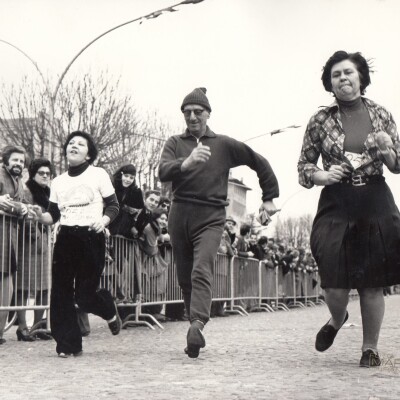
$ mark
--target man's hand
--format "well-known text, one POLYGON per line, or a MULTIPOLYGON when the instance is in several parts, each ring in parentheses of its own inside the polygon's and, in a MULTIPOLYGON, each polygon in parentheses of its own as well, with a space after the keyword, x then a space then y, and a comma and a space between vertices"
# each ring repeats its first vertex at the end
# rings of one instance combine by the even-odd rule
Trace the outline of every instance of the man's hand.
POLYGON ((0 207, 6 210, 12 208, 13 206, 12 200, 9 194, 5 194, 5 195, 0 196, 0 207))
POLYGON ((263 202, 260 208, 260 211, 265 210, 269 216, 271 216, 281 210, 279 209, 277 209, 273 201, 274 200, 271 200, 263 202))
POLYGON ((193 149, 193 150, 189 156, 189 157, 185 159, 181 166, 181 170, 184 172, 185 171, 193 168, 193 167, 203 163, 207 162, 211 155, 210 147, 209 146, 205 146, 200 142, 199 142, 197 147, 193 149))
POLYGON ((274 204, 273 200, 271 200, 263 202, 259 210, 259 214, 257 218, 257 219, 261 225, 266 226, 271 222, 271 216, 273 215, 280 210, 276 208, 275 204, 274 204))

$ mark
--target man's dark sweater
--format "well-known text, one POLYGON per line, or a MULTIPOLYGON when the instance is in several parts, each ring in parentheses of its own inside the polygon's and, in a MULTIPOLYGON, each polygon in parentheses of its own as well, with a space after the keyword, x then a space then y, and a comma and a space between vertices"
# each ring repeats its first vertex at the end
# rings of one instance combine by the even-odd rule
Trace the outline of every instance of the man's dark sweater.
POLYGON ((210 147, 211 155, 208 161, 184 172, 181 171, 181 166, 184 161, 198 144, 198 140, 187 131, 183 134, 174 136, 168 139, 162 152, 159 170, 159 177, 162 182, 172 181, 173 201, 186 202, 215 206, 227 206, 227 192, 229 173, 230 169, 238 166, 245 165, 254 170, 257 174, 262 192, 262 201, 271 200, 279 196, 279 189, 276 177, 268 161, 245 144, 225 135, 217 135, 207 127, 206 134, 199 139, 203 145, 210 147))

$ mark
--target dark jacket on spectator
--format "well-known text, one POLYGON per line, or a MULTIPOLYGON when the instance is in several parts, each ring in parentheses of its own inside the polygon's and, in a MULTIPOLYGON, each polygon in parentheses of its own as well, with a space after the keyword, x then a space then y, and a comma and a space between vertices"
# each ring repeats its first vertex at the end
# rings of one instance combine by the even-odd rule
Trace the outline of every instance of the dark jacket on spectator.
POLYGON ((140 210, 144 207, 143 195, 141 189, 134 183, 130 186, 126 188, 122 186, 121 182, 117 180, 114 184, 118 201, 120 205, 119 215, 110 223, 109 228, 111 234, 113 235, 118 234, 130 238, 132 237, 131 229, 135 222, 135 219, 140 210))

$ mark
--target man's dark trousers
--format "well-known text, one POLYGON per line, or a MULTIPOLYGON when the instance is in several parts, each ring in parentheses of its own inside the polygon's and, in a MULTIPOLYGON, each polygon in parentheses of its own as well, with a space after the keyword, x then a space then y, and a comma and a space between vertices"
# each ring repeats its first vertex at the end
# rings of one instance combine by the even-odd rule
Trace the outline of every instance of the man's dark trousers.
POLYGON ((182 291, 187 312, 190 317, 190 321, 199 320, 205 324, 209 321, 212 298, 213 270, 214 263, 220 243, 225 222, 226 215, 225 206, 209 206, 186 202, 173 202, 169 215, 169 229, 174 257, 177 269, 178 281, 182 291))

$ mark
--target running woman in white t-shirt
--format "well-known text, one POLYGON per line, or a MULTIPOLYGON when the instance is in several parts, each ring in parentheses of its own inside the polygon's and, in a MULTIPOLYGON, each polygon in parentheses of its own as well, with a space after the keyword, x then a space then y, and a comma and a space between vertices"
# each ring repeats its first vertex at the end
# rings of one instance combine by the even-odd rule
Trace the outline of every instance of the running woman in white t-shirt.
POLYGON ((104 229, 118 213, 119 207, 112 183, 105 169, 91 166, 97 155, 97 149, 93 138, 85 132, 76 131, 69 135, 64 145, 64 153, 68 162, 68 171, 57 177, 52 181, 49 207, 46 213, 36 210, 40 222, 50 225, 60 220, 60 228, 55 245, 53 256, 51 301, 50 306, 52 335, 57 343, 56 350, 59 356, 65 358, 71 355, 77 356, 82 354, 82 337, 77 320, 75 301, 83 311, 97 315, 106 320, 113 335, 117 335, 122 327, 113 298, 108 290, 102 289, 97 291, 105 261, 105 242, 104 229))

